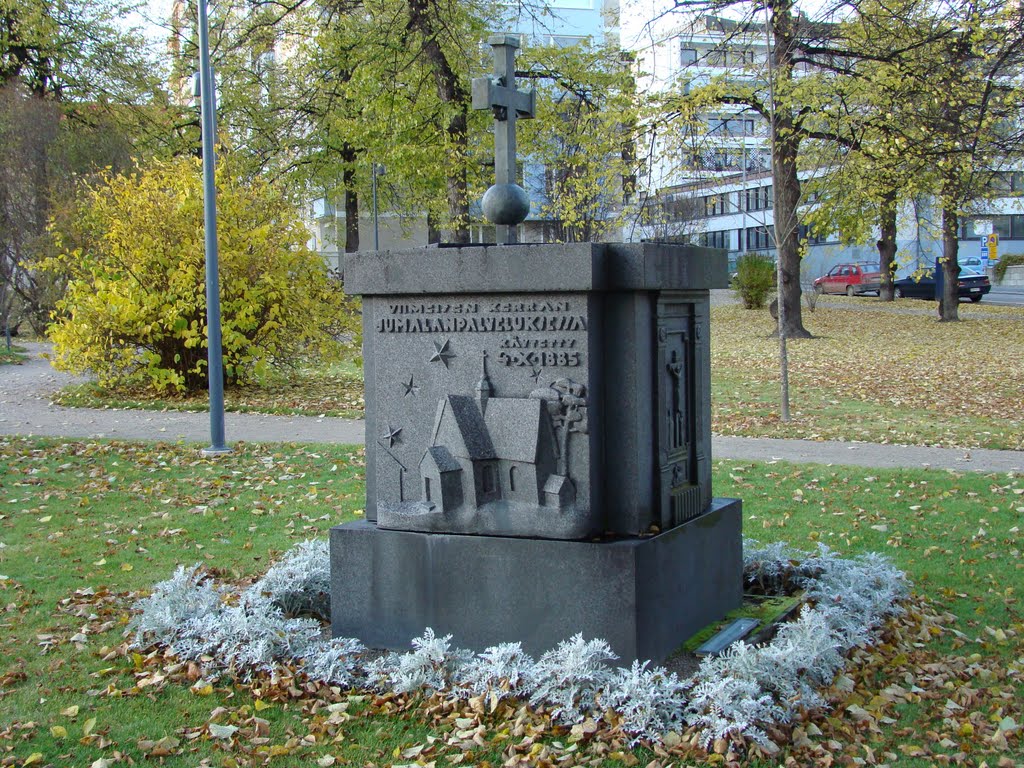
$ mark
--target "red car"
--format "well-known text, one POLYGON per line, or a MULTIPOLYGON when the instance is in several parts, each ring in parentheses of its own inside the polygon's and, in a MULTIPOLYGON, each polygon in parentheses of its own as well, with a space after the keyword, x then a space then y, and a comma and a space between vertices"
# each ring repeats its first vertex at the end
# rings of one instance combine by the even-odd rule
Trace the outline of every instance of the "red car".
POLYGON ((878 264, 850 263, 836 265, 827 274, 814 281, 814 290, 820 294, 844 294, 851 296, 873 293, 877 295, 880 289, 880 273, 878 264))

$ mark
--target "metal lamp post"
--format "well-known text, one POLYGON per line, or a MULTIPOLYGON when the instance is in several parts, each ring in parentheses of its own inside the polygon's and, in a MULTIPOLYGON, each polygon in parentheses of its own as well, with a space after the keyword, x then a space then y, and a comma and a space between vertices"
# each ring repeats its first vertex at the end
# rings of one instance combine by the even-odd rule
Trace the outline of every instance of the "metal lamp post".
POLYGON ((213 456, 231 453, 225 442, 222 344, 216 220, 215 160, 214 147, 215 125, 215 91, 210 63, 207 0, 198 0, 198 13, 200 68, 199 72, 203 166, 207 313, 209 398, 211 445, 202 451, 203 456, 213 456))

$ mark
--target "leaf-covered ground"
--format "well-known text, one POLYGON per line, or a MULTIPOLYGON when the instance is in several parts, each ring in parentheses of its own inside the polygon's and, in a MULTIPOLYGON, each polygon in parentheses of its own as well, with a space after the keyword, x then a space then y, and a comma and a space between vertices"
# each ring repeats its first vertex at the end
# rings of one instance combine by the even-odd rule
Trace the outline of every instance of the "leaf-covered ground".
POLYGON ((143 764, 174 766, 491 766, 892 765, 1015 766, 1022 752, 1021 725, 1024 721, 1024 626, 1020 598, 1024 478, 902 469, 885 471, 745 462, 715 462, 715 494, 743 497, 746 531, 765 541, 781 539, 806 549, 822 541, 845 555, 877 550, 890 555, 918 587, 907 614, 888 625, 880 645, 858 651, 850 668, 830 687, 831 712, 811 713, 771 734, 783 747, 778 754, 761 754, 738 742, 719 742, 707 756, 692 745, 689 733, 670 734, 663 745, 631 749, 613 718, 566 729, 553 725, 548 714, 513 704, 474 700, 453 703, 314 686, 287 671, 245 683, 225 677, 207 678, 197 665, 179 663, 158 649, 132 650, 122 636, 132 601, 180 564, 202 562, 221 578, 244 583, 263 571, 277 554, 363 512, 362 454, 344 446, 247 445, 215 462, 198 457, 193 447, 167 445, 3 438, 0 452, 0 765, 105 766, 143 764))
POLYGON ((775 326, 766 311, 748 311, 735 304, 712 309, 712 344, 713 430, 718 434, 1006 449, 1024 449, 1024 309, 960 305, 960 323, 938 323, 931 312, 916 312, 908 299, 887 307, 872 299, 842 299, 803 313, 804 325, 816 338, 787 341, 792 422, 780 422, 779 342, 770 336, 775 326))
POLYGON ((2 334, 0 334, 0 365, 9 364, 18 364, 25 360, 25 348, 13 344, 9 350, 2 334))
MULTIPOLYGON (((327 416, 354 419, 362 418, 364 410, 362 372, 351 363, 324 367, 304 367, 279 371, 260 385, 228 388, 225 394, 225 409, 232 412, 295 415, 327 416)), ((54 397, 54 403, 68 407, 113 408, 126 409, 207 411, 209 406, 208 395, 204 392, 183 396, 157 396, 145 391, 105 391, 93 382, 68 386, 54 397)))

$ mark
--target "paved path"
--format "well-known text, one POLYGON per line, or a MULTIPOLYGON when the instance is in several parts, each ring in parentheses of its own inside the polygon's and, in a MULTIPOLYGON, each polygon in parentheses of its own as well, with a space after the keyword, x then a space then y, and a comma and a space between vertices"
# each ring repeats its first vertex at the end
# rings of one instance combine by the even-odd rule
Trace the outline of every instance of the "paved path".
MULTIPOLYGON (((130 410, 63 408, 50 403, 50 394, 76 379, 53 370, 42 354, 47 346, 37 343, 22 343, 32 354, 26 364, 0 366, 0 434, 11 434, 81 438, 145 439, 209 443, 209 418, 207 413, 167 412, 130 410)), ((935 468, 987 472, 1024 472, 1024 452, 971 449, 952 449, 853 443, 715 436, 711 447, 715 458, 788 461, 884 468, 935 468)), ((364 440, 364 422, 332 418, 273 416, 229 413, 224 416, 227 442, 307 442, 359 444, 364 440)))
POLYGON ((714 436, 712 443, 713 458, 722 459, 779 460, 792 462, 849 465, 880 468, 931 468, 985 472, 1024 472, 1024 452, 977 449, 960 449, 891 445, 867 443, 825 442, 794 439, 779 439, 714 436))
MULTIPOLYGON (((209 415, 205 413, 110 409, 64 408, 50 403, 51 394, 66 385, 81 379, 54 370, 43 355, 49 346, 41 343, 21 342, 30 353, 30 358, 25 364, 0 366, 0 434, 93 438, 147 439, 169 441, 208 442, 210 436, 209 415)), ((359 444, 363 442, 363 421, 330 418, 280 416, 228 413, 224 415, 226 439, 232 442, 313 442, 359 444)))

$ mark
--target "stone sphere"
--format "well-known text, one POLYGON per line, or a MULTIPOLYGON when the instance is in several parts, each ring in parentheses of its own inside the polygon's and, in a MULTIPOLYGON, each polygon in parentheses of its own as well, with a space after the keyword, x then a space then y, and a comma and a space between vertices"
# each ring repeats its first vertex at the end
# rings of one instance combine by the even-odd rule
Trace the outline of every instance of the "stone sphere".
POLYGON ((500 225, 515 225, 525 220, 530 210, 530 202, 527 192, 521 187, 515 184, 497 184, 490 187, 485 193, 482 199, 482 208, 485 216, 490 222, 500 225))

